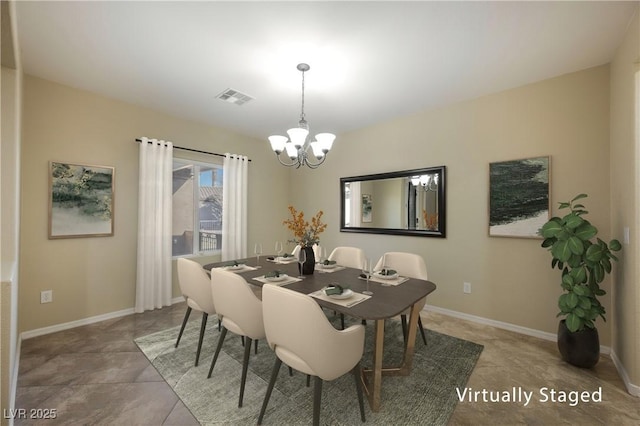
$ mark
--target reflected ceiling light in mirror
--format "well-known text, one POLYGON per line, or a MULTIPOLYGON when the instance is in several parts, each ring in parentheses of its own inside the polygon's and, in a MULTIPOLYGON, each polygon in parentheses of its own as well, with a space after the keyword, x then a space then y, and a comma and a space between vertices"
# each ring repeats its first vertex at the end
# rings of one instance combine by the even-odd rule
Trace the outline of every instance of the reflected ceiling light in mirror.
POLYGON ((423 187, 425 191, 436 191, 438 183, 438 174, 433 174, 435 175, 430 175, 412 176, 411 181, 412 185, 416 187, 423 187))
POLYGON ((304 108, 305 72, 310 70, 310 66, 305 63, 299 63, 296 68, 302 73, 302 92, 301 113, 299 122, 297 128, 292 128, 287 131, 289 137, 278 135, 269 136, 271 147, 280 163, 286 166, 294 166, 298 168, 304 165, 314 169, 321 165, 325 160, 327 155, 330 150, 335 139, 335 135, 330 133, 320 133, 315 135, 316 141, 311 141, 309 137, 309 126, 305 117, 304 108), (288 157, 288 161, 284 161, 281 157, 283 153, 288 157))

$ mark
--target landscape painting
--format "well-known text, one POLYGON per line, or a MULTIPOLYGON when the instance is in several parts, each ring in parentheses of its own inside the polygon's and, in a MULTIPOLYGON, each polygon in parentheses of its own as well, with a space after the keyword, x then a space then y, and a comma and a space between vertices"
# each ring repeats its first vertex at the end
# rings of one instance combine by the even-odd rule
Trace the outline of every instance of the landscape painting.
POLYGON ((368 223, 372 222, 372 196, 369 194, 363 194, 362 197, 362 222, 364 223, 368 223))
POLYGON ((550 156, 490 163, 489 202, 489 236, 506 237, 540 238, 537 232, 550 219, 550 156))
POLYGON ((83 237, 112 236, 114 232, 113 222, 114 192, 114 168, 106 166, 94 166, 54 162, 50 162, 49 178, 50 186, 49 209, 49 239, 83 237))

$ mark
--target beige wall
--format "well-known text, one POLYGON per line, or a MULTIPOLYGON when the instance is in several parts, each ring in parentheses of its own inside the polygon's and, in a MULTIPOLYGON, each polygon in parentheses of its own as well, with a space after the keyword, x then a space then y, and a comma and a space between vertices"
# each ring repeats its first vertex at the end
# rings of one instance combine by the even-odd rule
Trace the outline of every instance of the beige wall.
MULTIPOLYGON (((443 108, 400 118, 346 134, 339 135, 325 165, 314 171, 300 170, 292 172, 293 198, 296 207, 312 211, 324 208, 329 226, 321 241, 328 249, 340 245, 352 245, 364 248, 368 256, 376 259, 386 251, 406 251, 418 253, 426 259, 430 279, 439 286, 427 302, 431 305, 555 334, 557 328, 557 299, 560 294, 560 271, 550 269, 550 256, 537 239, 505 238, 488 237, 488 162, 551 155, 551 195, 554 214, 558 202, 566 200, 581 192, 586 192, 591 221, 600 228, 600 237, 610 238, 609 182, 609 66, 601 66, 443 108), (447 239, 416 237, 339 233, 339 178, 343 177, 442 165, 447 165, 447 239), (472 294, 463 294, 463 281, 472 283, 472 294)), ((611 324, 598 321, 602 345, 611 344, 611 324)), ((607 311, 611 313, 610 299, 608 295, 602 299, 607 311)), ((608 280, 603 288, 611 290, 608 280)))
POLYGON ((611 198, 611 209, 612 229, 616 235, 621 236, 624 227, 629 227, 631 232, 630 244, 624 244, 619 271, 615 276, 615 284, 613 294, 614 305, 613 324, 613 350, 623 365, 632 383, 640 386, 640 290, 638 280, 640 265, 638 258, 640 235, 640 224, 639 220, 640 200, 638 193, 640 186, 640 142, 636 131, 640 118, 640 107, 637 103, 635 82, 636 73, 640 73, 640 25, 637 11, 624 40, 611 64, 611 198))
MULTIPOLYGON (((246 155, 252 160, 249 167, 249 248, 256 241, 262 241, 267 251, 275 240, 286 238, 286 228, 272 225, 281 222, 286 213, 288 197, 288 170, 274 161, 268 143, 197 123, 184 120, 30 76, 25 76, 22 154, 22 200, 20 270, 21 280, 19 312, 20 331, 26 331, 132 308, 134 304, 136 268, 138 146, 134 141, 135 137, 145 136, 171 140, 176 145, 214 152, 231 152, 246 155), (115 166, 115 233, 113 237, 47 240, 48 161, 57 161, 115 166), (40 305, 40 290, 53 289, 53 303, 40 305)), ((174 279, 174 297, 181 295, 174 279)))

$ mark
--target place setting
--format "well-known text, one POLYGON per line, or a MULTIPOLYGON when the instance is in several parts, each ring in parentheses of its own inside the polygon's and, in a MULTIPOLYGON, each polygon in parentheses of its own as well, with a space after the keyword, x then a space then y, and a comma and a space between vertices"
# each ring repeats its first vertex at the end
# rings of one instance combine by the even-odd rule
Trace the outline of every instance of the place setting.
MULTIPOLYGON (((378 271, 375 271, 370 274, 369 279, 372 281, 380 283, 384 286, 395 286, 403 283, 409 280, 409 277, 403 277, 398 274, 396 270, 384 267, 384 268, 378 271)), ((366 278, 361 276, 361 280, 366 278)))
POLYGON ((257 270, 257 267, 248 265, 244 263, 236 261, 232 261, 222 266, 215 267, 215 269, 220 269, 225 270, 236 273, 241 273, 249 271, 257 270))
POLYGON ((369 295, 358 293, 352 290, 348 286, 335 283, 333 283, 320 290, 308 294, 313 297, 346 307, 352 307, 372 297, 369 295))
POLYGON ((261 282, 265 284, 272 284, 276 285, 281 286, 297 282, 302 280, 302 277, 293 277, 289 275, 283 271, 278 270, 274 270, 264 274, 263 276, 256 277, 252 278, 257 281, 261 282))

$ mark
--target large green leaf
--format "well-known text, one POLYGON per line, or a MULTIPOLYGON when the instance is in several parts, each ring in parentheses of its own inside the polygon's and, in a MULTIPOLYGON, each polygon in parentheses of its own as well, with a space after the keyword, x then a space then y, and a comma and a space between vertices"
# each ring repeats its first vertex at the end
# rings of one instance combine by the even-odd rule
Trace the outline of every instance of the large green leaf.
POLYGON ((571 203, 580 199, 587 198, 588 196, 587 194, 581 193, 574 197, 571 201, 571 203))
POLYGON ((571 257, 572 253, 569 247, 568 241, 562 241, 558 240, 552 247, 551 250, 553 256, 558 259, 562 262, 566 262, 571 257))
POLYGON ((567 316, 565 323, 568 329, 572 332, 573 332, 577 331, 580 327, 582 322, 580 318, 576 315, 572 313, 568 315, 567 316))
POLYGON ((590 310, 592 305, 591 300, 589 297, 580 297, 579 300, 578 306, 583 309, 586 310, 590 310))
POLYGON ((574 282, 577 283, 582 283, 586 282, 587 276, 587 272, 585 267, 584 266, 580 266, 575 268, 571 270, 570 275, 574 278, 574 282))
POLYGON ((594 244, 587 248, 585 255, 587 260, 594 262, 599 262, 603 257, 606 252, 606 248, 605 250, 600 244, 594 244))
POLYGON ((579 296, 585 296, 589 294, 590 292, 586 286, 578 285, 577 285, 573 287, 573 292, 579 296))
POLYGON ((566 306, 571 309, 575 308, 577 306, 579 299, 577 294, 576 296, 576 294, 572 292, 567 294, 566 302, 566 306))
POLYGON ((569 248, 573 254, 579 255, 583 253, 584 252, 584 248, 583 244, 581 240, 575 236, 573 236, 568 239, 568 244, 569 248))
POLYGON ((614 239, 610 241, 609 246, 610 250, 614 251, 618 251, 622 249, 621 243, 616 239, 614 239))
POLYGON ((546 223, 545 223, 541 229, 541 235, 545 238, 549 238, 556 237, 563 229, 562 225, 559 223, 553 220, 550 221, 546 223))
POLYGON ((583 219, 579 216, 578 216, 573 213, 566 215, 563 219, 564 223, 565 221, 565 226, 570 229, 574 229, 577 228, 584 223, 584 219, 583 219))
POLYGON ((584 241, 588 240, 594 237, 598 232, 596 228, 588 223, 587 221, 583 221, 583 223, 575 229, 574 235, 584 241))

